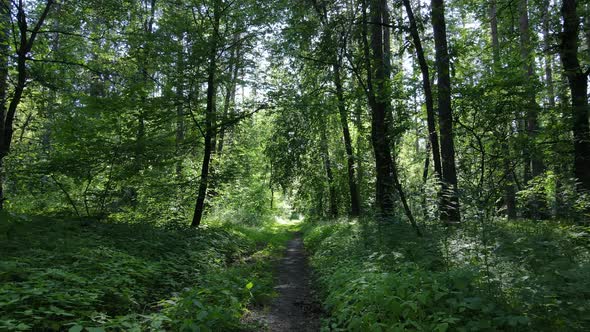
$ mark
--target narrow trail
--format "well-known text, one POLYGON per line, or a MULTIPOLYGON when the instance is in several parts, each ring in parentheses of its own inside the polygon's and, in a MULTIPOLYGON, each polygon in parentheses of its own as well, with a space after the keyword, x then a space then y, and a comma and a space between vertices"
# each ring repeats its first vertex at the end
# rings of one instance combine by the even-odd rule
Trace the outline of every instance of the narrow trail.
POLYGON ((295 233, 295 237, 288 242, 285 256, 279 264, 277 273, 278 277, 276 289, 279 295, 272 303, 270 311, 265 319, 268 327, 268 331, 275 332, 314 332, 319 331, 320 325, 319 319, 320 313, 320 309, 318 304, 314 300, 311 288, 311 280, 309 274, 309 268, 307 262, 307 257, 304 250, 302 238, 300 233, 295 233))

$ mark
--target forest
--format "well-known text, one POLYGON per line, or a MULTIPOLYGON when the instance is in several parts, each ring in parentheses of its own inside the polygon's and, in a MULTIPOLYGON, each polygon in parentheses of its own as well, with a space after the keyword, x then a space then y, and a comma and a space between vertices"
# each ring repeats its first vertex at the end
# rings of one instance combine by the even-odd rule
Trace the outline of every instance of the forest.
POLYGON ((579 0, 0 0, 0 331, 276 331, 590 331, 590 1, 579 0))

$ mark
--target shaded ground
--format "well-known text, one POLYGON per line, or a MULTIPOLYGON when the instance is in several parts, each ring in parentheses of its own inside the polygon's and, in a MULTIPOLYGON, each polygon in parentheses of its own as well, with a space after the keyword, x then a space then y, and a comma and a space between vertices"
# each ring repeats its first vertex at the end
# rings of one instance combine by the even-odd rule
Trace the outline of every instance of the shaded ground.
POLYGON ((309 273, 309 268, 307 264, 307 258, 304 250, 302 238, 300 233, 294 233, 294 238, 288 242, 286 252, 284 257, 277 266, 277 286, 274 287, 278 293, 278 297, 273 300, 267 313, 257 313, 255 319, 267 327, 267 331, 274 332, 314 332, 319 331, 320 325, 319 317, 320 315, 320 305, 314 301, 314 297, 311 288, 311 281, 309 273))

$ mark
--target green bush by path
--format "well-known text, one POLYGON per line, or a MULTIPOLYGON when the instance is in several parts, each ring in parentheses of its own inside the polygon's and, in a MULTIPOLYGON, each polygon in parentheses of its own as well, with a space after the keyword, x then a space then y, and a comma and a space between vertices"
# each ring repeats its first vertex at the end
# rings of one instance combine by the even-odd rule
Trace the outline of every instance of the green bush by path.
POLYGON ((241 328, 239 319, 248 303, 259 298, 267 298, 272 292, 272 277, 269 257, 278 253, 284 240, 280 234, 282 230, 269 227, 249 228, 232 225, 216 225, 196 230, 187 228, 169 229, 140 224, 120 224, 32 217, 28 218, 14 218, 0 223, 0 330, 80 331, 123 330, 182 331, 233 330, 241 328))
POLYGON ((325 322, 325 330, 336 331, 587 331, 590 327, 590 274, 588 254, 589 231, 583 227, 547 225, 523 221, 519 223, 497 223, 487 232, 489 246, 482 246, 479 236, 466 229, 436 230, 419 239, 409 226, 397 224, 378 224, 367 219, 359 222, 309 222, 304 226, 306 248, 312 253, 311 260, 325 308, 332 315, 325 322))

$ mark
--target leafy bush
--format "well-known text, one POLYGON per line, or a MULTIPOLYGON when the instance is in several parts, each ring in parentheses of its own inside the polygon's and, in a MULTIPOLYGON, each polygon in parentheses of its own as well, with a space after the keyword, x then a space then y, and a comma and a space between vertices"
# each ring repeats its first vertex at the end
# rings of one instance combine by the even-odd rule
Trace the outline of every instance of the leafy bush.
POLYGON ((217 225, 198 229, 168 229, 140 224, 119 224, 95 222, 84 220, 58 220, 43 218, 11 218, 0 225, 0 330, 43 330, 98 331, 106 329, 119 330, 195 330, 195 325, 202 331, 236 328, 245 307, 252 299, 261 298, 272 292, 272 276, 262 276, 270 270, 268 256, 277 252, 283 239, 269 230, 223 225, 217 225), (271 250, 266 246, 271 240, 271 250))
POLYGON ((510 331, 537 330, 558 331, 587 330, 590 325, 587 313, 590 307, 586 300, 590 294, 590 273, 587 252, 588 231, 581 228, 548 226, 524 222, 520 224, 502 223, 495 224, 488 234, 494 250, 482 245, 480 239, 468 229, 434 231, 419 239, 408 226, 396 224, 378 224, 366 219, 359 222, 310 222, 304 227, 306 248, 312 253, 311 260, 322 295, 325 308, 332 315, 325 322, 325 329, 336 331, 510 331), (577 235, 571 237, 573 229, 577 235))

